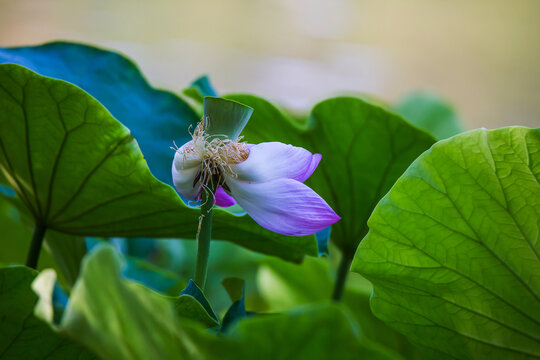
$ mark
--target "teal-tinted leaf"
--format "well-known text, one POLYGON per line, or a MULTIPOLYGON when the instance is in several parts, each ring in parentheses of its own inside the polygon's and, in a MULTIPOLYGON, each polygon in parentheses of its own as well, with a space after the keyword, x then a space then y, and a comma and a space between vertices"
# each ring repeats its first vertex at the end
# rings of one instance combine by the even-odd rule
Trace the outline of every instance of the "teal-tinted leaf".
POLYGON ((332 240, 348 257, 352 257, 358 244, 367 232, 367 220, 376 204, 408 166, 416 157, 431 146, 434 141, 432 137, 420 130, 411 126, 400 117, 356 98, 336 98, 323 101, 314 107, 305 126, 301 126, 289 119, 281 112, 265 100, 249 95, 226 96, 252 107, 256 110, 243 131, 246 141, 253 143, 268 141, 279 141, 303 147, 313 152, 322 153, 322 160, 316 171, 306 183, 325 199, 343 219, 332 226, 332 240))
POLYGON ((219 321, 211 306, 203 293, 200 288, 196 285, 194 281, 190 280, 187 285, 185 289, 181 293, 181 295, 189 296, 193 298, 202 305, 202 306, 211 317, 219 324, 219 321))
POLYGON ((245 282, 243 279, 234 277, 229 277, 222 280, 222 284, 230 298, 232 302, 240 301, 244 295, 245 291, 245 282))
POLYGON ((315 234, 318 246, 319 255, 320 257, 322 256, 329 255, 329 249, 328 249, 331 232, 331 226, 320 231, 315 234))
POLYGON ((222 98, 210 97, 205 97, 203 103, 203 116, 206 124, 205 129, 206 133, 214 137, 224 137, 235 141, 241 133, 253 112, 253 109, 240 103, 222 98))
POLYGON ((245 306, 245 281, 239 278, 227 278, 222 281, 222 283, 230 298, 233 303, 229 308, 225 315, 223 319, 221 331, 225 332, 236 322, 244 317, 248 316, 245 306))
MULTIPOLYGON (((198 226, 199 211, 185 206, 173 189, 158 181, 151 175, 134 139, 126 128, 120 124, 95 100, 78 88, 65 82, 43 77, 17 65, 2 64, 0 71, 0 169, 18 195, 37 221, 50 229, 69 234, 88 236, 103 236, 193 238, 198 226)), ((238 217, 216 209, 214 217, 213 238, 232 241, 251 249, 297 261, 305 254, 317 253, 314 237, 291 238, 279 235, 262 228, 248 217, 238 217)))
POLYGON ((175 273, 158 267, 144 260, 132 257, 126 257, 126 266, 123 268, 122 275, 131 280, 140 283, 153 290, 168 295, 176 295, 185 286, 185 282, 180 279, 175 273))
POLYGON ((204 75, 194 80, 189 87, 183 90, 183 94, 195 100, 198 104, 202 104, 205 96, 217 97, 218 95, 216 91, 210 81, 209 76, 204 75))
POLYGON ((438 143, 416 160, 379 204, 369 221, 370 232, 357 251, 353 269, 374 282, 374 293, 371 303, 374 313, 388 324, 431 352, 434 358, 472 358, 517 359, 540 358, 540 183, 540 130, 511 127, 491 131, 475 130, 438 143))
POLYGON ((195 124, 200 118, 184 101, 172 93, 152 88, 132 61, 117 53, 81 44, 61 42, 54 42, 38 46, 0 49, 0 63, 14 63, 22 65, 42 75, 67 81, 78 86, 94 97, 110 111, 113 116, 129 128, 138 142, 152 172, 159 180, 172 185, 171 168, 174 152, 170 150, 174 139, 178 145, 189 141, 188 127, 195 124))
POLYGON ((397 355, 363 338, 356 325, 350 320, 349 315, 339 305, 323 304, 297 309, 286 314, 248 317, 232 327, 229 333, 230 338, 241 341, 242 345, 241 359, 384 359, 400 359, 397 355))
POLYGON ((205 75, 203 75, 195 80, 191 83, 191 87, 198 89, 200 93, 203 97, 207 96, 214 97, 218 96, 217 92, 210 81, 209 77, 205 75))
POLYGON ((34 270, 21 266, 14 266, 0 269, 0 358, 4 360, 14 360, 23 359, 27 360, 50 359, 98 359, 93 354, 73 343, 66 338, 52 331, 48 325, 34 316, 34 308, 37 298, 30 286, 37 274, 34 270))
POLYGON ((439 140, 453 136, 464 131, 462 123, 455 111, 453 107, 438 97, 430 93, 418 92, 409 95, 400 100, 393 108, 393 111, 402 116, 411 123, 416 126, 427 131, 439 140))

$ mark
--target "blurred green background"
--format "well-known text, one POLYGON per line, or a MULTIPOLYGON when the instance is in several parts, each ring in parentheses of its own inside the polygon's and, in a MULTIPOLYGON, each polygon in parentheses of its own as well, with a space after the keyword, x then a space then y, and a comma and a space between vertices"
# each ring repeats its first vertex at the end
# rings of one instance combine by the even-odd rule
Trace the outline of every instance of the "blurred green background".
POLYGON ((57 39, 66 39, 92 43, 119 50, 135 60, 154 85, 179 91, 198 75, 205 73, 210 75, 216 87, 222 92, 252 92, 275 101, 294 110, 306 111, 318 100, 344 92, 365 92, 393 102, 411 90, 423 89, 434 91, 454 104, 468 128, 514 125, 540 126, 540 0, 464 0, 454 1, 432 0, 333 0, 311 0, 147 1, 98 0, 92 1, 48 0, 0 0, 0 46, 35 44, 57 39))

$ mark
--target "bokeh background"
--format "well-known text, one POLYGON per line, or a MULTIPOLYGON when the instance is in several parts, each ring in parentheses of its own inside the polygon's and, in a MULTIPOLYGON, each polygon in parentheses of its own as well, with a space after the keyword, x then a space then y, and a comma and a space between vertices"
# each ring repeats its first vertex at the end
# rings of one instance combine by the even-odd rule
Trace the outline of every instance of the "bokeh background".
POLYGON ((540 126, 540 0, 385 0, 282 0, 174 1, 102 0, 84 1, 62 0, 0 0, 0 46, 32 45, 58 39, 81 41, 119 50, 135 60, 153 85, 179 92, 200 74, 208 74, 220 92, 252 92, 296 111, 308 111, 317 101, 337 94, 362 92, 392 103, 412 90, 432 90, 453 104, 467 128, 485 127, 490 128, 511 125, 540 126))

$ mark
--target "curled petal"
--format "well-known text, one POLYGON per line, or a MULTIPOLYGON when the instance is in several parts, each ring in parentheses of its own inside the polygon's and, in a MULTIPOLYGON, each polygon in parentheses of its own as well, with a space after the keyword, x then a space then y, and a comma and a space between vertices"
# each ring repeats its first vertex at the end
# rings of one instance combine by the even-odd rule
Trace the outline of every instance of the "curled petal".
POLYGON ((340 218, 322 198, 307 186, 295 180, 282 178, 262 183, 249 183, 227 178, 226 182, 231 190, 231 194, 242 208, 260 225, 276 233, 293 236, 301 236, 313 234, 340 220, 340 218))
POLYGON ((219 186, 215 193, 214 198, 215 205, 223 207, 229 207, 235 204, 236 204, 236 202, 234 198, 227 194, 223 188, 219 186))
POLYGON ((173 183, 180 194, 191 200, 198 200, 198 198, 200 187, 200 182, 196 178, 200 173, 201 166, 202 162, 195 159, 186 159, 183 153, 177 151, 173 160, 172 171, 173 183))
POLYGON ((320 154, 313 154, 307 150, 302 148, 277 142, 267 142, 251 146, 249 156, 245 161, 231 166, 232 171, 238 175, 237 179, 242 181, 257 182, 264 182, 280 178, 288 178, 303 182, 311 175, 317 166, 321 158, 320 154))
POLYGON ((322 156, 322 155, 317 153, 313 155, 311 159, 311 163, 304 174, 295 180, 297 180, 301 182, 303 182, 309 178, 313 173, 317 167, 321 160, 322 156))

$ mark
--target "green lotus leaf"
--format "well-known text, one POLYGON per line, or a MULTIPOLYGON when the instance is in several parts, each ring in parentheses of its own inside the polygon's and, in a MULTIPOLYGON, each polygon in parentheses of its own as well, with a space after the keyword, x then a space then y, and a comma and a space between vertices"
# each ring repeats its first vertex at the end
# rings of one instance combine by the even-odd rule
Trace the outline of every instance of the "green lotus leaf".
POLYGON ((357 246, 367 232, 367 220, 377 203, 414 159, 433 144, 434 140, 430 135, 410 125, 400 117, 359 99, 343 97, 326 100, 316 105, 313 109, 306 124, 302 125, 290 119, 267 101, 250 95, 230 95, 226 97, 247 105, 254 109, 254 113, 243 131, 246 141, 253 143, 268 141, 279 141, 303 147, 313 152, 322 153, 322 159, 316 171, 305 183, 311 187, 328 202, 342 219, 332 226, 331 241, 340 248, 346 256, 352 258, 357 246))
POLYGON ((439 142, 415 161, 378 205, 369 221, 370 232, 360 245, 352 268, 373 282, 374 290, 371 305, 374 314, 423 348, 435 358, 482 359, 519 359, 540 358, 540 170, 540 130, 520 127, 511 127, 494 130, 475 130, 439 142))
MULTIPOLYGON (((3 63, 0 67, 0 169, 39 226, 68 234, 83 236, 193 238, 197 230, 200 212, 185 206, 174 190, 153 177, 134 139, 128 130, 112 117, 103 106, 79 88, 66 82, 41 76, 21 66, 3 63)), ((288 237, 273 233, 260 227, 250 217, 237 217, 224 211, 215 210, 213 234, 215 239, 231 241, 250 249, 296 261, 300 261, 304 254, 317 254, 315 237, 288 237)))
POLYGON ((433 94, 422 92, 415 92, 406 96, 393 106, 392 110, 403 117, 412 124, 432 134, 436 139, 440 140, 448 138, 464 131, 461 119, 458 116, 452 106, 448 104, 437 96, 433 94))

